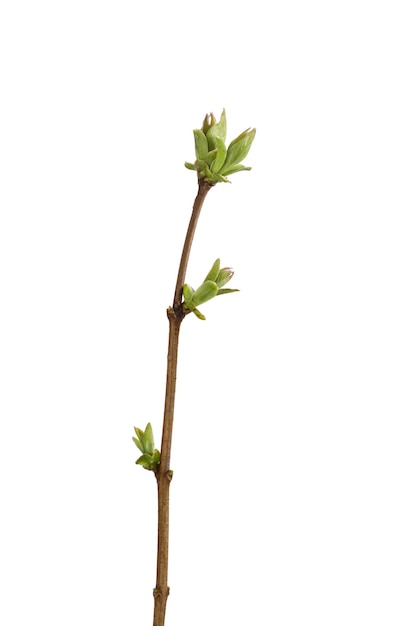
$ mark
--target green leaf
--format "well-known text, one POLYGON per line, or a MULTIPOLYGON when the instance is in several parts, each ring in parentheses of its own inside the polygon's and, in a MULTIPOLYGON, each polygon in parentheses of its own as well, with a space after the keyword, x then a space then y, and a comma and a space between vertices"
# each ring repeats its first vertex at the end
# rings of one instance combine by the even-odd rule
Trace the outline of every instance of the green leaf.
POLYGON ((224 289, 219 289, 217 295, 221 295, 229 293, 237 292, 241 290, 237 289, 232 289, 226 288, 224 289))
POLYGON ((206 162, 201 160, 197 160, 195 163, 195 169, 197 170, 199 179, 206 178, 210 178, 211 177, 211 173, 209 168, 206 162))
POLYGON ((135 463, 138 464, 143 465, 147 463, 150 463, 152 458, 151 455, 147 454, 142 454, 136 461, 135 463))
POLYGON ((157 468, 160 462, 160 452, 155 449, 152 455, 146 453, 142 455, 136 460, 136 464, 141 465, 145 469, 149 470, 156 471, 157 468))
POLYGON ((137 447, 142 451, 140 452, 144 452, 144 450, 143 450, 140 442, 139 441, 139 440, 132 436, 132 439, 137 447))
POLYGON ((227 128, 226 115, 224 108, 223 110, 219 122, 212 125, 210 127, 207 131, 206 134, 208 145, 209 150, 213 150, 216 146, 216 137, 219 137, 224 143, 226 140, 226 132, 227 128))
POLYGON ((221 116, 219 121, 217 125, 218 127, 218 131, 216 135, 218 137, 224 142, 226 141, 227 127, 226 112, 224 108, 223 108, 221 116))
POLYGON ((198 319, 205 321, 206 319, 206 318, 198 309, 194 309, 192 312, 198 317, 198 319))
POLYGON ((195 310, 196 306, 194 302, 192 301, 182 302, 182 307, 185 312, 192 312, 195 310))
POLYGON ((211 167, 211 165, 215 160, 217 156, 217 149, 214 149, 209 152, 208 153, 206 157, 205 162, 208 167, 211 167))
POLYGON ((228 148, 225 162, 221 170, 222 175, 231 166, 235 165, 241 162, 248 154, 256 133, 256 129, 251 129, 247 129, 231 142, 228 148))
POLYGON ((210 168, 213 173, 218 173, 222 167, 224 163, 226 158, 227 152, 226 146, 223 140, 219 137, 215 137, 215 142, 217 150, 217 154, 215 159, 210 168))
POLYGON ((135 438, 133 436, 132 438, 139 449, 143 452, 145 452, 145 450, 143 438, 144 434, 142 430, 138 428, 134 427, 135 432, 137 436, 137 440, 135 442, 135 438))
POLYGON ((208 114, 207 113, 203 121, 202 130, 205 135, 206 135, 211 126, 212 126, 216 123, 216 119, 212 113, 208 114))
POLYGON ((193 131, 194 135, 196 160, 205 160, 207 156, 208 150, 208 142, 206 137, 202 130, 197 129, 193 131))
POLYGON ((195 165, 196 164, 188 163, 190 162, 185 162, 184 164, 186 168, 190 170, 194 170, 195 171, 197 169, 195 165))
POLYGON ((212 174, 211 179, 216 182, 221 182, 230 183, 230 181, 225 177, 224 176, 217 173, 218 174, 212 174))
POLYGON ((150 423, 148 423, 145 429, 143 439, 144 448, 144 452, 152 455, 154 451, 154 440, 153 435, 152 428, 150 423))
POLYGON ((234 274, 233 270, 230 268, 221 268, 219 272, 217 277, 215 281, 217 285, 219 288, 223 287, 226 283, 230 281, 234 274))
POLYGON ((213 281, 205 281, 205 282, 197 288, 193 295, 193 303, 197 306, 206 302, 213 298, 217 295, 218 289, 217 284, 213 281))
POLYGON ((194 289, 189 285, 188 284, 184 284, 183 289, 183 296, 185 303, 191 301, 194 293, 194 289))
POLYGON ((222 168, 222 174, 223 176, 227 176, 240 171, 249 171, 253 168, 247 167, 240 164, 237 165, 231 166, 230 167, 222 168))
POLYGON ((209 272, 204 280, 204 282, 208 281, 212 281, 216 282, 216 280, 218 276, 220 268, 220 260, 218 257, 214 263, 209 272))
POLYGON ((152 455, 146 453, 142 455, 137 459, 136 464, 137 464, 141 465, 147 469, 149 469, 152 464, 152 455))

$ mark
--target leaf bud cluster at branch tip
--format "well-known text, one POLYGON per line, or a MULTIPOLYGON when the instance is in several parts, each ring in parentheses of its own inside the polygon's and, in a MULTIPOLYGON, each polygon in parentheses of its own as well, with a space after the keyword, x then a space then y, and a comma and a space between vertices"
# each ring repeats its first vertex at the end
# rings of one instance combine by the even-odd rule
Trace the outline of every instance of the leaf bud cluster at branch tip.
POLYGON ((227 176, 240 171, 249 171, 251 167, 246 167, 241 163, 248 154, 256 133, 256 129, 249 128, 244 131, 226 147, 226 132, 227 126, 225 109, 224 108, 218 123, 212 113, 206 115, 201 129, 194 130, 194 136, 196 160, 194 163, 185 162, 185 168, 197 171, 199 181, 203 180, 213 185, 219 182, 230 182, 227 176))
POLYGON ((193 312, 200 320, 206 320, 205 316, 196 308, 198 306, 219 295, 240 291, 236 289, 223 288, 226 283, 230 281, 234 273, 231 268, 220 268, 220 259, 216 259, 212 267, 201 285, 195 291, 190 285, 186 284, 183 287, 183 299, 182 306, 185 313, 193 312))
POLYGON ((154 441, 152 428, 150 423, 148 423, 144 432, 138 428, 134 427, 137 437, 132 437, 135 444, 143 454, 137 459, 136 464, 142 465, 144 469, 156 471, 160 462, 160 452, 154 448, 154 441))

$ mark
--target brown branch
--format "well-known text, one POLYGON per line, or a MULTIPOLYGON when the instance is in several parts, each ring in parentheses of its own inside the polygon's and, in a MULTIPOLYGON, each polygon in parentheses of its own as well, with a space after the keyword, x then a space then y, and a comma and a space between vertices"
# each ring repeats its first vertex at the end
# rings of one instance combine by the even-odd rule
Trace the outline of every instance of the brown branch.
POLYGON ((199 189, 194 204, 183 248, 174 295, 173 306, 168 308, 169 336, 165 401, 160 463, 156 474, 158 490, 158 541, 156 586, 154 590, 154 617, 153 626, 164 626, 167 599, 169 594, 168 579, 169 518, 169 491, 172 475, 170 464, 174 412, 178 355, 179 335, 181 323, 185 316, 181 303, 182 299, 182 292, 191 248, 199 216, 206 196, 212 185, 204 181, 199 181, 199 189))
POLYGON ((173 303, 173 309, 178 316, 181 312, 182 289, 185 282, 185 278, 190 252, 200 212, 206 196, 212 185, 200 179, 198 192, 194 202, 193 209, 184 243, 182 254, 180 262, 173 303))

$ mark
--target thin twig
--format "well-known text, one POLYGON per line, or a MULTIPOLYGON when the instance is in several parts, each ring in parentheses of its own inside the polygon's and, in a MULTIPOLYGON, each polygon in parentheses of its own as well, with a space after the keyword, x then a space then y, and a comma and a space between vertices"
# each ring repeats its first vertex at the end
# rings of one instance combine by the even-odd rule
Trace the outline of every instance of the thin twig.
POLYGON ((196 227, 203 203, 208 192, 213 185, 210 184, 200 179, 198 193, 194 201, 193 209, 184 243, 182 254, 179 267, 174 297, 173 308, 176 314, 180 314, 181 309, 182 289, 185 282, 185 277, 190 253, 196 227))
POLYGON ((165 403, 160 462, 156 474, 158 490, 158 544, 156 585, 154 591, 154 617, 153 626, 164 626, 167 599, 169 594, 168 579, 169 516, 169 490, 173 472, 170 469, 170 464, 175 398, 179 336, 181 323, 185 316, 181 303, 183 287, 191 248, 199 216, 206 196, 212 185, 204 181, 199 181, 199 189, 194 204, 183 248, 174 295, 173 306, 168 308, 169 336, 165 403))

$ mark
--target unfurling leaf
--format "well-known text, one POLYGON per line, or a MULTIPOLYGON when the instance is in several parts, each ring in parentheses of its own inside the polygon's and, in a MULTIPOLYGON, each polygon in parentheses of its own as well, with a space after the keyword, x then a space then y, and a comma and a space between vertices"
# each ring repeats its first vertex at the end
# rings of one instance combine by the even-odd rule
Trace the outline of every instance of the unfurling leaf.
MULTIPOLYGON (((224 143, 226 140, 226 134, 227 126, 225 109, 223 109, 219 122, 212 125, 210 127, 207 131, 206 134, 209 150, 213 150, 216 146, 216 137, 220 138, 224 143)), ((204 122, 203 124, 203 134, 204 132, 204 122)))
POLYGON ((143 439, 144 433, 141 429, 134 427, 135 432, 137 436, 136 440, 133 436, 132 438, 135 443, 139 449, 143 452, 145 452, 145 448, 143 439))
POLYGON ((234 274, 233 270, 230 268, 224 268, 219 270, 219 272, 217 277, 215 281, 217 285, 219 288, 223 287, 226 283, 230 281, 234 274))
POLYGON ((160 460, 160 454, 158 450, 154 448, 154 439, 151 425, 149 422, 143 432, 140 428, 133 427, 138 438, 132 437, 132 438, 136 446, 140 449, 143 454, 137 459, 136 464, 142 465, 146 469, 156 471, 158 465, 160 460))
POLYGON ((205 282, 197 288, 193 295, 193 300, 192 298, 193 303, 197 306, 202 304, 208 301, 216 296, 218 291, 218 285, 213 281, 210 280, 205 282))
POLYGON ((136 464, 137 464, 144 466, 147 470, 148 466, 152 463, 152 455, 150 454, 145 453, 137 459, 136 464))
POLYGON ((231 142, 228 148, 226 158, 223 166, 219 172, 223 174, 229 168, 242 162, 249 152, 256 133, 256 129, 247 129, 231 142))
POLYGON ((226 294, 229 293, 238 292, 241 290, 237 289, 231 289, 228 288, 224 289, 219 289, 217 296, 218 295, 226 294))
POLYGON ((132 436, 132 439, 137 447, 141 450, 142 453, 143 451, 140 441, 139 443, 139 440, 132 436))
POLYGON ((209 152, 208 153, 206 158, 205 160, 205 164, 209 167, 207 168, 211 168, 212 163, 215 161, 217 154, 217 149, 214 149, 209 152))
POLYGON ((207 156, 208 152, 208 144, 207 139, 203 131, 198 129, 193 131, 194 135, 196 160, 205 160, 207 156))
POLYGON ((206 319, 206 318, 199 310, 195 308, 192 312, 195 314, 198 319, 205 321, 206 319))
POLYGON ((214 263, 209 272, 204 280, 204 282, 208 281, 212 281, 217 282, 217 278, 220 270, 220 260, 218 257, 214 263))
POLYGON ((186 302, 191 301, 194 293, 194 289, 189 285, 188 284, 184 284, 183 289, 183 293, 184 301, 186 302))
POLYGON ((205 135, 207 135, 208 130, 214 125, 216 124, 216 120, 212 112, 211 114, 206 114, 206 115, 203 121, 202 130, 205 135))
POLYGON ((226 176, 237 172, 252 169, 242 165, 241 161, 247 156, 256 133, 255 129, 248 128, 231 142, 226 149, 226 132, 227 128, 226 113, 224 108, 218 123, 212 113, 205 116, 202 128, 193 131, 195 145, 196 161, 192 164, 186 161, 185 165, 188 169, 197 171, 198 179, 205 181, 214 186, 217 182, 230 182, 226 176))
POLYGON ((152 455, 154 451, 154 440, 153 435, 152 428, 150 423, 148 423, 145 429, 143 437, 144 448, 145 448, 144 452, 152 455))
POLYGON ((222 169, 222 176, 227 176, 234 173, 241 171, 249 171, 253 168, 249 167, 246 167, 240 164, 232 166, 224 166, 222 169))
POLYGON ((215 143, 217 150, 216 157, 214 161, 211 165, 211 171, 217 174, 222 167, 226 159, 227 151, 224 141, 219 137, 215 137, 215 143))

